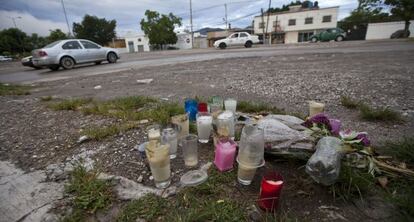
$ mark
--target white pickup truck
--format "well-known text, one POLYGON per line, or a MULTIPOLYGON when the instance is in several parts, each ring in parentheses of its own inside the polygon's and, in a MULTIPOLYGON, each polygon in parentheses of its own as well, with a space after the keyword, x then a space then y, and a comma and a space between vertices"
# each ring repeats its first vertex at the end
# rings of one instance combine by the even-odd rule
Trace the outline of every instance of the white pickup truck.
POLYGON ((254 44, 256 44, 260 42, 259 37, 256 35, 250 35, 249 33, 245 32, 236 32, 227 37, 228 38, 218 40, 214 42, 214 47, 217 48, 224 49, 229 46, 238 46, 243 45, 247 48, 249 48, 254 44))

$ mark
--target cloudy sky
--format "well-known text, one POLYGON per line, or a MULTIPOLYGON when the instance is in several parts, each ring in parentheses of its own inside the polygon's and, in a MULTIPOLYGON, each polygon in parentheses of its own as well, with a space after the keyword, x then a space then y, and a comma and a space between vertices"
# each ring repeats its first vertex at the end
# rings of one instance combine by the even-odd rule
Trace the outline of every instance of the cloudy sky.
MULTIPOLYGON (((139 22, 143 18, 145 10, 149 9, 158 11, 162 13, 167 13, 171 12, 183 19, 183 28, 189 27, 189 0, 99 0, 95 1, 87 0, 64 0, 68 18, 71 28, 73 22, 80 22, 85 14, 94 15, 108 19, 114 19, 118 22, 116 30, 118 36, 122 36, 129 31, 137 32, 141 32, 139 22)), ((68 31, 62 7, 61 0, 0 0, 0 30, 14 26, 12 19, 14 16, 17 27, 28 33, 37 33, 44 36, 49 34, 49 30, 59 28, 66 32, 68 31)), ((193 4, 193 18, 194 30, 205 27, 224 27, 223 19, 225 14, 224 3, 228 4, 228 19, 233 27, 245 27, 251 24, 253 16, 258 14, 261 8, 267 9, 269 0, 212 0, 208 1, 202 0, 192 0, 193 4)), ((340 6, 339 20, 346 17, 351 10, 355 8, 357 4, 357 0, 319 0, 319 7, 340 6)), ((291 1, 292 0, 272 0, 272 7, 278 7, 291 1)))

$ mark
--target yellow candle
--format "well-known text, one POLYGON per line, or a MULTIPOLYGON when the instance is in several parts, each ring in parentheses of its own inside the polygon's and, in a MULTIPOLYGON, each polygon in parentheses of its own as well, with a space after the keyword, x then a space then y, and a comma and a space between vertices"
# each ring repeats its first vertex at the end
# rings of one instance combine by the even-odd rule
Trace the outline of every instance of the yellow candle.
POLYGON ((316 102, 314 101, 309 101, 309 116, 313 116, 319 113, 322 113, 324 111, 325 105, 326 104, 316 102))

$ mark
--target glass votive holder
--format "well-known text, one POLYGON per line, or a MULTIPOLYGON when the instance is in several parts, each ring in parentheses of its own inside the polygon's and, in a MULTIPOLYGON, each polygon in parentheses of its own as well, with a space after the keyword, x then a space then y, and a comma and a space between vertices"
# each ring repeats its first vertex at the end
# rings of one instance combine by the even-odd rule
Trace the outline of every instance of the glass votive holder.
POLYGON ((236 113, 237 101, 234 99, 228 98, 230 99, 226 99, 224 102, 225 108, 225 110, 231 111, 235 114, 236 113))
POLYGON ((147 127, 148 140, 150 141, 153 140, 160 141, 161 135, 161 129, 160 125, 156 124, 152 125, 151 125, 147 127))
POLYGON ((195 121, 196 119, 196 115, 198 111, 198 104, 196 100, 194 99, 186 99, 185 102, 185 112, 188 113, 190 122, 191 121, 195 121))
POLYGON ((184 162, 186 167, 193 167, 197 166, 198 162, 198 141, 197 143, 198 138, 196 135, 190 134, 189 135, 183 138, 182 140, 182 144, 183 156, 184 162))
POLYGON ((266 211, 272 212, 276 210, 277 210, 278 207, 281 194, 281 191, 283 187, 283 178, 279 173, 275 172, 268 172, 268 173, 264 175, 261 182, 260 197, 258 201, 258 204, 260 208, 266 211))
POLYGON ((211 134, 213 119, 210 113, 205 112, 201 112, 197 114, 197 125, 198 141, 201 143, 208 143, 211 134))
POLYGON ((176 158, 177 154, 177 146, 178 144, 177 133, 175 129, 171 127, 169 127, 162 130, 161 143, 164 144, 168 144, 169 146, 169 151, 170 159, 172 159, 176 158))

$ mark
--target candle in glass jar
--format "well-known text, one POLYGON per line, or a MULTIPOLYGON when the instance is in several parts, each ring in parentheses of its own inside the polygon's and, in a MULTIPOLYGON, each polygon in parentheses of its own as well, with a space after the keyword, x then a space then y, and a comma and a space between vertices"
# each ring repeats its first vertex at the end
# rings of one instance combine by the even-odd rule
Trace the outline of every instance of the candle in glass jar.
POLYGON ((157 125, 151 125, 153 126, 149 126, 147 130, 148 130, 148 138, 151 142, 151 140, 155 140, 159 141, 161 136, 160 127, 157 125))
POLYGON ((231 111, 234 113, 236 113, 237 101, 234 99, 226 99, 224 102, 225 108, 226 110, 231 111))
POLYGON ((178 139, 181 139, 189 135, 189 122, 188 115, 186 114, 180 114, 182 115, 178 115, 171 117, 171 122, 177 125, 179 130, 178 135, 177 134, 178 139))
POLYGON ((277 210, 280 198, 281 191, 283 187, 283 177, 279 174, 276 172, 269 172, 262 178, 260 194, 260 197, 258 201, 258 205, 264 210, 272 212, 275 210, 277 210))
POLYGON ((325 105, 326 104, 316 102, 314 101, 309 101, 309 116, 313 116, 319 113, 322 113, 324 111, 325 105))
POLYGON ((232 139, 234 139, 234 124, 235 126, 234 120, 234 116, 232 111, 225 111, 218 115, 217 120, 217 131, 220 137, 228 137, 232 139))
POLYGON ((208 143, 210 136, 212 128, 212 124, 213 120, 212 116, 208 113, 207 112, 197 113, 197 125, 198 139, 200 143, 208 143))
POLYGON ((233 167, 234 162, 235 158, 236 148, 236 144, 234 141, 226 139, 222 139, 217 142, 216 146, 214 163, 216 166, 220 171, 224 171, 231 170, 233 167))

